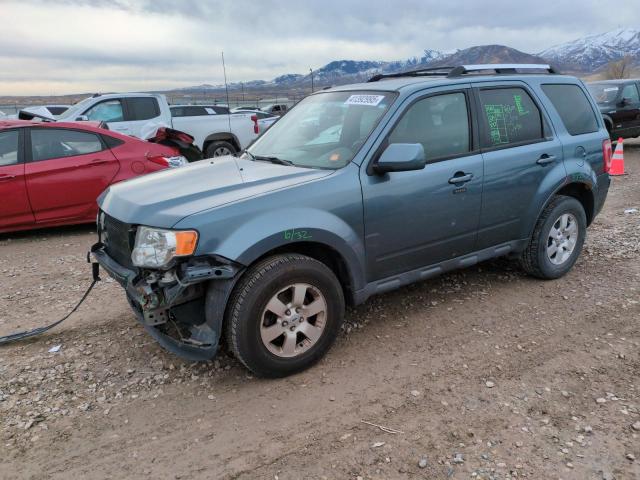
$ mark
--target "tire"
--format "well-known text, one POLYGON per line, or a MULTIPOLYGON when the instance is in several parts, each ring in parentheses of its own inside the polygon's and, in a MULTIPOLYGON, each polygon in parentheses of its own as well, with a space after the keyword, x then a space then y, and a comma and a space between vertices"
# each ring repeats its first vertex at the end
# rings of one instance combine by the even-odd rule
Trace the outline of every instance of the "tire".
POLYGON ((572 268, 580 254, 586 237, 586 216, 583 206, 579 201, 572 197, 557 195, 547 205, 538 219, 533 233, 529 243, 521 257, 521 265, 528 274, 543 279, 556 279, 562 277, 572 268), (575 228, 575 238, 570 233, 572 223, 575 228), (562 219, 567 219, 567 227, 563 229, 562 219), (552 238, 552 229, 556 230, 558 234, 552 238))
POLYGON ((232 352, 249 370, 262 377, 283 377, 310 367, 327 352, 335 340, 343 320, 345 305, 342 287, 333 272, 321 262, 306 256, 297 254, 286 254, 266 258, 248 269, 234 289, 226 310, 225 326, 227 342, 232 352), (313 313, 323 308, 322 312, 306 317, 305 311, 313 313), (296 310, 294 305, 302 305, 296 310), (299 299, 294 297, 299 292, 299 299))
POLYGON ((207 146, 205 150, 205 158, 211 158, 219 156, 227 155, 231 155, 236 154, 237 150, 234 145, 229 142, 225 141, 214 141, 207 146))

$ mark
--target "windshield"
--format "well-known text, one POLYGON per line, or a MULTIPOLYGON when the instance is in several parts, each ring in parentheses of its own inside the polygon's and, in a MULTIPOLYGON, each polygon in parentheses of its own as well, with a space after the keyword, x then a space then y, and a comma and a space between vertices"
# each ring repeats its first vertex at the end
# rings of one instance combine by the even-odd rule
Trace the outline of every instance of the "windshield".
POLYGON ((593 96, 597 103, 609 103, 613 102, 617 98, 619 87, 611 84, 601 83, 596 83, 592 84, 588 84, 587 86, 592 96, 593 96))
POLYGON ((350 92, 322 92, 305 98, 265 132, 248 150, 254 157, 275 157, 301 167, 332 169, 342 168, 350 162, 395 98, 395 93, 370 91, 350 92))

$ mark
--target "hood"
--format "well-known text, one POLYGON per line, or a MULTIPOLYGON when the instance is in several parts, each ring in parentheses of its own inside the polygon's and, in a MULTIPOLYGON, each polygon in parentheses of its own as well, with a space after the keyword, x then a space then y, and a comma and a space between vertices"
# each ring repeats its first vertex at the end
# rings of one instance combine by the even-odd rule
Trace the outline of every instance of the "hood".
POLYGON ((132 179, 111 186, 97 199, 101 209, 111 216, 123 222, 166 228, 170 228, 183 218, 201 211, 324 177, 332 174, 333 170, 321 170, 279 165, 265 162, 239 159, 229 156, 195 162, 184 167, 169 169, 132 179))

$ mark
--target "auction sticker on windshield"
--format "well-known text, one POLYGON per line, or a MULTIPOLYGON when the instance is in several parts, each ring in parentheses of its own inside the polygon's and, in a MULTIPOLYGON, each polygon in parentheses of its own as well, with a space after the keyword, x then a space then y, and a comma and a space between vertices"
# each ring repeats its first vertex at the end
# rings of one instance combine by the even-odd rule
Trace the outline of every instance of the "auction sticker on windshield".
POLYGON ((346 105, 357 105, 376 106, 386 97, 383 95, 366 95, 360 94, 358 95, 351 95, 345 102, 346 105))

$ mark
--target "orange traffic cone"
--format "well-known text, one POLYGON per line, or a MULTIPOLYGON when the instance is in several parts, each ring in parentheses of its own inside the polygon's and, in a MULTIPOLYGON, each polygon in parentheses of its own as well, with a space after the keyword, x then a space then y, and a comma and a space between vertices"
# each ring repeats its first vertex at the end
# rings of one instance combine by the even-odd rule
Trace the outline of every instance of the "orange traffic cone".
POLYGON ((612 157, 610 170, 609 174, 617 176, 621 175, 625 175, 624 167, 623 148, 623 138, 619 138, 614 152, 612 157))

